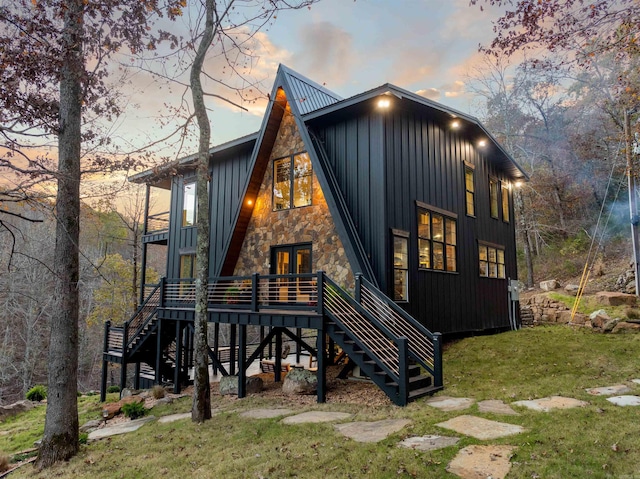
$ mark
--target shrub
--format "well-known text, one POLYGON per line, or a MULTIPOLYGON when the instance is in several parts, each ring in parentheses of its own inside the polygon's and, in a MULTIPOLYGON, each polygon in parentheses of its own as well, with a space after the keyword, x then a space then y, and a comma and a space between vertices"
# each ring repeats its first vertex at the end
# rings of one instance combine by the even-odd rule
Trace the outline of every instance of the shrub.
POLYGON ((88 433, 84 432, 83 432, 79 434, 79 444, 84 445, 86 445, 88 442, 88 433))
POLYGON ((8 457, 6 455, 2 454, 1 456, 0 454, 0 473, 3 473, 9 470, 10 466, 10 462, 8 457))
POLYGON ((36 385, 31 388, 26 394, 26 398, 27 400, 39 402, 47 398, 47 390, 46 386, 42 385, 36 385))
POLYGON ((146 414, 146 409, 143 403, 136 402, 132 402, 123 405, 121 409, 124 415, 133 420, 142 417, 146 414))
POLYGON ((107 393, 119 393, 120 391, 120 387, 116 385, 112 385, 107 388, 107 393))
POLYGON ((161 386, 159 385, 155 385, 152 389, 151 393, 154 399, 159 399, 164 398, 166 393, 165 389, 161 386))

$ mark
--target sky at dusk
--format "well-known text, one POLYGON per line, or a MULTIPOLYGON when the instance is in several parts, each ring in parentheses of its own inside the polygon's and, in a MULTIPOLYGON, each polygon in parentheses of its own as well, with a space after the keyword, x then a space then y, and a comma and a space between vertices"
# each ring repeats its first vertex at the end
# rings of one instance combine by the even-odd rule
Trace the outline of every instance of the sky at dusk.
MULTIPOLYGON (((473 96, 464 90, 470 69, 481 60, 477 45, 489 43, 493 36, 493 23, 499 11, 469 6, 469 0, 322 0, 308 9, 280 12, 275 22, 255 37, 253 47, 256 56, 251 69, 251 76, 259 80, 262 99, 254 103, 242 103, 250 111, 244 111, 218 100, 208 99, 212 129, 212 144, 216 145, 259 130, 266 103, 265 93, 271 90, 278 65, 282 63, 333 91, 345 98, 388 82, 467 113, 478 114, 473 96)), ((137 134, 149 140, 154 140, 171 130, 169 126, 160 127, 153 119, 154 113, 163 109, 165 104, 178 105, 185 89, 161 87, 142 75, 133 79, 138 91, 129 99, 135 106, 133 115, 127 115, 121 126, 128 134, 137 134)), ((209 82, 204 89, 238 100, 231 93, 209 82)), ((220 59, 212 59, 207 64, 209 73, 220 71, 222 64, 220 59)), ((185 18, 173 28, 187 28, 189 19, 185 18)), ((190 153, 194 146, 186 145, 180 156, 190 153)))

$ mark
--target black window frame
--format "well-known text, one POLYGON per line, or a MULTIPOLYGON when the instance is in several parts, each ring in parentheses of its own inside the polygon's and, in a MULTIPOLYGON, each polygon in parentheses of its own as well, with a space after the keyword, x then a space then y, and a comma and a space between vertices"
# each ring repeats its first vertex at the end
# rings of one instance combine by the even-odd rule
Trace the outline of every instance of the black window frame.
POLYGON ((464 165, 464 175, 465 203, 465 207, 466 215, 472 217, 476 217, 475 190, 475 167, 472 165, 465 162, 464 165), (471 179, 471 189, 469 189, 469 185, 467 181, 467 174, 470 173, 471 179), (470 203, 472 211, 468 208, 470 203), (469 202, 469 197, 472 199, 469 202))
POLYGON ((495 219, 499 219, 499 211, 500 207, 498 195, 499 195, 499 183, 497 179, 493 177, 489 177, 489 209, 491 218, 495 219), (495 208, 495 214, 493 213, 495 208))
POLYGON ((311 159, 308 151, 301 151, 275 159, 272 162, 272 176, 273 180, 272 191, 272 211, 282 211, 306 207, 313 205, 313 167, 311 163, 311 159), (306 155, 310 166, 310 169, 308 175, 304 175, 309 177, 309 196, 308 203, 296 206, 295 203, 295 197, 296 179, 301 177, 296 177, 295 159, 302 155, 306 155), (276 185, 277 175, 276 164, 281 161, 289 159, 288 173, 289 191, 288 206, 278 207, 278 203, 276 201, 276 185))
POLYGON ((198 209, 197 192, 197 183, 195 178, 183 181, 182 190, 182 204, 181 227, 185 228, 197 227, 197 213, 198 209), (187 222, 187 216, 184 212, 189 211, 185 208, 187 204, 187 187, 193 187, 193 220, 190 225, 187 222))
POLYGON ((508 184, 501 182, 501 189, 500 187, 501 195, 501 204, 502 218, 503 222, 508 223, 510 222, 510 206, 509 193, 510 189, 508 184))
POLYGON ((506 278, 506 259, 504 246, 482 241, 478 241, 478 261, 479 275, 481 278, 505 280, 506 278), (486 252, 483 259, 483 249, 486 252), (493 260, 492 258, 491 251, 493 251, 493 260))
POLYGON ((451 273, 458 273, 458 235, 457 214, 419 202, 417 202, 417 212, 416 216, 418 236, 418 269, 421 271, 429 271, 451 273), (442 239, 437 239, 434 233, 434 223, 433 219, 434 215, 442 218, 442 239), (442 268, 436 267, 439 263, 435 259, 441 254, 442 268), (424 249, 424 245, 428 245, 428 257, 425 259, 424 249), (429 219, 428 223, 423 223, 425 213, 429 219), (453 233, 447 226, 452 224, 454 226, 453 233), (428 231, 420 227, 428 224, 428 231), (453 260, 453 268, 450 267, 453 260), (435 250, 440 249, 441 253, 435 250))
POLYGON ((409 268, 410 262, 409 258, 410 252, 410 235, 407 231, 392 229, 392 233, 391 237, 392 241, 392 266, 393 276, 392 280, 393 290, 393 299, 397 302, 409 302, 409 268), (398 242, 404 243, 404 265, 397 260, 402 259, 396 249, 398 242), (398 285, 401 285, 404 295, 399 295, 398 285), (398 282, 398 277, 402 277, 402 283, 398 282))

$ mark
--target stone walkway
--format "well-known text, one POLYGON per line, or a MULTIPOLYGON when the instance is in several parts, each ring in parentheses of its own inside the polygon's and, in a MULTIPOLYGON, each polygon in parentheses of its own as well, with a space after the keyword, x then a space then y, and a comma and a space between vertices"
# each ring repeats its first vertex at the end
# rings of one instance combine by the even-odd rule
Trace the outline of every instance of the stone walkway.
MULTIPOLYGON (((344 436, 357 442, 372 443, 381 441, 411 425, 412 421, 405 419, 347 422, 355 416, 349 413, 325 411, 309 411, 297 414, 294 410, 282 408, 268 409, 254 409, 240 412, 240 417, 250 420, 272 419, 282 417, 281 422, 289 425, 309 423, 326 423, 335 422, 334 429, 344 436)), ((520 416, 511 406, 547 413, 558 410, 589 406, 587 402, 568 397, 554 396, 530 400, 518 401, 508 404, 500 400, 488 400, 477 402, 472 398, 458 398, 447 396, 437 396, 424 401, 427 406, 446 412, 464 411, 476 406, 479 413, 508 416, 520 416)), ((461 450, 447 466, 447 471, 464 479, 488 478, 503 479, 508 473, 511 467, 510 459, 516 449, 515 445, 470 445, 461 450)), ((491 440, 520 434, 527 431, 523 426, 488 419, 468 414, 461 414, 434 426, 481 440, 491 440)), ((426 452, 457 445, 460 437, 433 435, 406 437, 396 446, 426 452)), ((614 385, 587 389, 586 392, 594 396, 612 396, 606 399, 616 406, 640 406, 640 396, 631 395, 632 389, 626 385, 614 385)), ((89 441, 137 430, 155 417, 150 416, 145 418, 95 430, 89 434, 89 441)), ((165 416, 159 419, 159 424, 182 420, 190 420, 191 412, 165 416)), ((633 379, 632 383, 640 385, 640 379, 633 379)), ((213 408, 212 415, 221 411, 213 408)))

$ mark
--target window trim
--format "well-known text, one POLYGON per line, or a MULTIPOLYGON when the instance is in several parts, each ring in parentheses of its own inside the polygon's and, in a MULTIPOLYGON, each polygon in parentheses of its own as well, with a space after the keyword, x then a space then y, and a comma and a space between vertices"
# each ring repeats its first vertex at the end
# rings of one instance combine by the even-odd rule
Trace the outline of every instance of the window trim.
POLYGON ((416 217, 418 236, 417 244, 418 248, 418 271, 426 271, 444 273, 459 273, 458 250, 458 227, 457 223, 458 215, 454 213, 416 201, 417 208, 416 217), (442 230, 443 236, 442 241, 438 241, 433 238, 433 223, 432 219, 434 214, 442 217, 442 230), (421 244, 424 240, 429 243, 429 250, 428 267, 421 266, 421 244), (420 235, 421 214, 429 213, 429 230, 428 237, 420 235), (435 268, 434 248, 434 244, 441 245, 442 253, 442 261, 443 269, 435 268), (453 223, 455 230, 453 234, 454 238, 453 242, 450 241, 447 225, 453 223), (446 253, 449 248, 453 248, 454 264, 454 269, 449 269, 449 263, 452 256, 446 253))
POLYGON ((467 216, 472 217, 476 217, 476 203, 475 198, 476 194, 475 181, 475 166, 465 161, 463 163, 463 178, 465 189, 465 211, 467 216), (472 190, 468 190, 467 179, 467 172, 471 172, 472 190), (471 193, 472 202, 471 202, 473 210, 471 213, 469 211, 467 197, 471 193))
POLYGON ((181 227, 186 228, 197 227, 197 213, 198 209, 197 194, 197 182, 195 178, 187 180, 184 180, 182 186, 182 204, 181 227), (185 224, 187 220, 187 216, 184 212, 189 211, 185 209, 187 196, 186 189, 190 186, 194 186, 193 203, 193 220, 191 224, 185 224))
POLYGON ((272 179, 273 183, 272 188, 272 210, 273 212, 304 208, 313 204, 313 166, 311 163, 311 158, 307 150, 302 151, 283 156, 284 157, 275 158, 271 161, 272 175, 272 179), (295 207, 295 186, 296 182, 295 169, 295 158, 304 154, 306 155, 311 166, 310 175, 311 180, 309 186, 309 203, 295 207), (276 208, 275 194, 276 186, 276 162, 287 159, 289 160, 289 207, 276 208))
POLYGON ((490 279, 506 280, 506 259, 505 248, 504 246, 484 241, 478 240, 478 272, 480 277, 490 279), (481 251, 481 248, 486 248, 486 259, 482 260, 480 255, 481 251), (490 261, 490 250, 495 250, 495 261, 490 261), (496 276, 491 276, 491 264, 495 265, 496 276), (481 265, 482 262, 486 263, 486 274, 483 274, 483 269, 481 265), (500 260, 498 252, 502 252, 502 263, 500 260))

